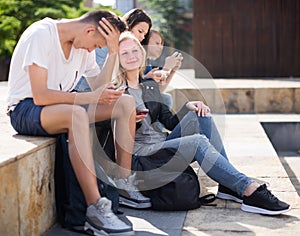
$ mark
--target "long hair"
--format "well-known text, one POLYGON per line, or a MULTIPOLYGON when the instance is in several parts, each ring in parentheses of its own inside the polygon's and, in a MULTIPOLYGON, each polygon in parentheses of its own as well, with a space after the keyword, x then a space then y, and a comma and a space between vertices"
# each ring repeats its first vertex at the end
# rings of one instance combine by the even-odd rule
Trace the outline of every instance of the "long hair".
POLYGON ((139 23, 144 22, 148 24, 149 26, 149 28, 147 34, 146 33, 145 37, 141 43, 143 45, 147 45, 149 37, 149 33, 152 26, 152 22, 150 16, 143 10, 139 8, 135 8, 124 14, 123 19, 127 25, 128 30, 131 31, 132 28, 139 23))
MULTIPOLYGON (((139 47, 141 51, 142 55, 142 62, 140 66, 139 71, 141 77, 145 68, 146 58, 146 52, 145 50, 137 38, 129 31, 125 31, 120 35, 119 44, 119 45, 124 41, 129 40, 133 40, 139 47)), ((119 87, 127 84, 126 81, 126 72, 124 68, 122 66, 120 62, 119 64, 119 68, 117 76, 114 78, 113 82, 116 87, 119 87)))

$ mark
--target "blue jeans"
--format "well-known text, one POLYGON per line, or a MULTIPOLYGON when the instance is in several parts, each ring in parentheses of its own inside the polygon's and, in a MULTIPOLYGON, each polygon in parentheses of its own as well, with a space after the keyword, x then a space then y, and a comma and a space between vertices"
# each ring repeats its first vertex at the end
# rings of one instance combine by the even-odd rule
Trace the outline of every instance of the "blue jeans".
POLYGON ((197 161, 204 172, 211 178, 220 184, 231 189, 242 196, 248 186, 252 181, 251 179, 234 168, 228 160, 221 138, 211 116, 203 117, 198 117, 195 112, 189 112, 174 129, 167 138, 163 145, 163 148, 178 148, 178 154, 189 162, 197 161))

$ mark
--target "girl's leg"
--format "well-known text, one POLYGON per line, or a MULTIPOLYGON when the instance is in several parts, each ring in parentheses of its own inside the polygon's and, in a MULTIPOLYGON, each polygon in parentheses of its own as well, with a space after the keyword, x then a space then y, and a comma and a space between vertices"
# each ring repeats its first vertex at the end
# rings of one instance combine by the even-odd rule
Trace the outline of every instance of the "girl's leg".
POLYGON ((246 191, 248 187, 253 181, 252 179, 241 173, 223 156, 219 153, 204 135, 197 134, 193 139, 198 140, 198 144, 194 141, 193 145, 197 145, 197 149, 195 159, 199 164, 202 170, 211 178, 220 184, 230 189, 235 192, 240 196, 243 196, 246 191))
POLYGON ((167 138, 169 140, 175 138, 181 137, 194 134, 202 134, 206 136, 214 147, 220 154, 227 159, 228 159, 227 155, 225 151, 221 137, 217 128, 211 116, 206 116, 204 117, 200 116, 199 118, 195 112, 188 112, 184 117, 167 138))
MULTIPOLYGON (((156 150, 164 148, 173 148, 177 150, 177 151, 168 164, 170 170, 183 171, 192 161, 197 161, 203 170, 210 178, 236 192, 242 197, 249 185, 249 184, 253 182, 250 178, 236 170, 227 159, 223 156, 215 149, 206 136, 199 134, 192 135, 166 140, 162 146, 158 144, 156 150)), ((153 151, 155 151, 155 147, 153 147, 153 151)))

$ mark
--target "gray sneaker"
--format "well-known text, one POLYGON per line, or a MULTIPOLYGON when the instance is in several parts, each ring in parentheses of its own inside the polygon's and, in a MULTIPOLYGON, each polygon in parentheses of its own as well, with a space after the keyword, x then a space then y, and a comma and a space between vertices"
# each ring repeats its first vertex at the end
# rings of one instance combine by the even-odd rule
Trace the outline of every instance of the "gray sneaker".
POLYGON ((135 182, 135 174, 134 174, 125 179, 116 179, 114 180, 117 187, 119 191, 119 204, 122 205, 134 208, 140 208, 138 209, 145 208, 149 208, 152 206, 150 198, 149 198, 145 196, 141 193, 140 192, 136 186, 135 182))
POLYGON ((84 226, 84 230, 89 234, 94 235, 119 236, 128 236, 135 235, 134 230, 133 232, 132 226, 128 225, 119 219, 111 210, 111 201, 105 197, 101 197, 95 205, 93 204, 88 206, 86 214, 86 221, 84 226))

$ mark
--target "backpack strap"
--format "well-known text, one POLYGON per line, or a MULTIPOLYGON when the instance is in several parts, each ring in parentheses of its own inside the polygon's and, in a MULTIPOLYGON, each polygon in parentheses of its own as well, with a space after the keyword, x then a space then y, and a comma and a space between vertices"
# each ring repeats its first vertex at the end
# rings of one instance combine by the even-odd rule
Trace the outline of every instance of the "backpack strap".
POLYGON ((215 194, 208 194, 206 195, 205 195, 199 198, 200 204, 204 206, 215 206, 218 204, 211 204, 214 200, 215 202, 216 196, 215 194))

